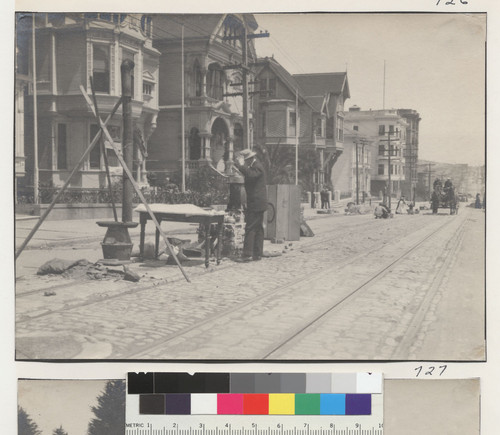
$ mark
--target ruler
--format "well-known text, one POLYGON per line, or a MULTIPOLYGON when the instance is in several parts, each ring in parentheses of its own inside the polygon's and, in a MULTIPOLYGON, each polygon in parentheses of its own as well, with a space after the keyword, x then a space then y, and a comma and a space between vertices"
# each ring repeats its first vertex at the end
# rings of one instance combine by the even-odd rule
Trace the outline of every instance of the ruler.
POLYGON ((374 426, 371 422, 366 423, 354 422, 335 422, 330 423, 325 427, 320 427, 316 428, 307 423, 303 423, 301 428, 299 422, 294 423, 287 417, 288 423, 278 423, 274 422, 266 427, 264 423, 258 423, 255 421, 246 425, 227 423, 219 427, 208 429, 204 427, 200 428, 198 427, 204 423, 199 423, 197 429, 196 426, 182 429, 177 427, 175 428, 160 424, 154 423, 127 423, 126 435, 383 435, 383 423, 378 423, 374 426))
POLYGON ((372 399, 372 414, 359 416, 315 415, 190 415, 138 415, 138 396, 127 395, 126 430, 126 435, 383 435, 383 394, 373 394, 372 399))

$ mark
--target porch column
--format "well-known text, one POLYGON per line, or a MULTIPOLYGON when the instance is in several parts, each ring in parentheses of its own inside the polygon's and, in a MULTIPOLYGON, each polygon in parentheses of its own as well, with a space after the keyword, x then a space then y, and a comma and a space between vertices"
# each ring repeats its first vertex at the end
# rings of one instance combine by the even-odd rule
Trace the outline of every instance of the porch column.
POLYGON ((226 173, 230 173, 233 165, 234 147, 234 136, 228 136, 227 140, 228 142, 228 155, 227 160, 225 163, 225 171, 226 173))
POLYGON ((202 81, 202 96, 205 97, 207 96, 207 76, 208 70, 206 69, 201 69, 202 81))

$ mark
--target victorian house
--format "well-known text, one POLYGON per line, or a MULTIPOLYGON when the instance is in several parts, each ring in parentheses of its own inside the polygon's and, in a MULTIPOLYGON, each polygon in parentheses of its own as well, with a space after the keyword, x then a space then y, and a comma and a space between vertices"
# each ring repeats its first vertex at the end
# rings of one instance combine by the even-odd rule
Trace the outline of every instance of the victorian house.
POLYGON ((254 103, 257 125, 256 141, 262 144, 276 146, 280 145, 295 146, 297 139, 301 149, 312 149, 318 153, 319 168, 312 177, 315 185, 331 184, 331 170, 343 149, 343 122, 342 113, 344 100, 350 96, 345 72, 340 76, 335 73, 292 75, 273 58, 259 59, 259 64, 263 64, 255 76, 261 92, 254 103))
POLYGON ((15 180, 14 184, 15 192, 15 199, 17 202, 17 192, 18 180, 23 180, 26 174, 25 155, 24 128, 25 120, 24 108, 25 106, 25 96, 29 89, 31 82, 28 59, 22 53, 19 49, 27 43, 27 39, 30 35, 26 32, 22 35, 18 26, 16 29, 15 80, 14 114, 15 134, 14 140, 15 146, 15 180))
MULTIPOLYGON (((321 157, 324 183, 331 185, 333 183, 332 174, 332 170, 337 160, 342 153, 344 148, 344 103, 350 96, 348 81, 347 76, 347 72, 333 73, 297 74, 293 76, 297 81, 303 90, 306 100, 318 110, 325 119, 324 130, 324 136, 320 138, 321 148, 321 157)), ((314 127, 315 132, 319 131, 319 121, 316 117, 314 127)))
MULTIPOLYGON (((154 46, 160 53, 160 75, 158 127, 151 138, 148 151, 148 171, 159 177, 171 176, 181 171, 182 149, 184 145, 187 173, 192 172, 204 165, 210 165, 222 172, 226 169, 226 162, 232 158, 233 152, 243 149, 243 104, 241 95, 225 95, 242 93, 242 69, 234 66, 243 62, 242 45, 244 30, 251 35, 258 27, 253 15, 226 14, 184 15, 168 14, 153 15, 154 37, 154 46), (182 120, 182 83, 184 83, 184 124, 182 120), (185 141, 182 145, 182 128, 184 132, 185 141)), ((248 61, 250 65, 256 58, 253 40, 248 41, 248 61)), ((252 107, 250 103, 249 117, 251 146, 253 132, 252 107)))
MULTIPOLYGON (((92 78, 101 118, 105 119, 121 96, 120 66, 123 60, 130 59, 134 61, 132 113, 134 123, 135 175, 140 183, 145 181, 145 149, 150 136, 155 128, 158 111, 158 79, 159 53, 152 45, 152 26, 151 17, 139 14, 79 13, 35 14, 35 45, 31 45, 32 15, 20 13, 17 17, 17 27, 19 58, 28 71, 33 71, 32 54, 35 48, 36 63, 38 154, 40 184, 55 187, 62 185, 98 131, 98 124, 80 90, 81 85, 90 95, 92 78)), ((103 147, 96 145, 73 179, 69 188, 103 188, 106 184, 103 149, 107 156, 112 173, 121 174, 121 168, 111 145, 105 142, 103 147)), ((25 185, 32 188, 34 165, 33 153, 34 141, 33 86, 29 86, 24 103, 25 120, 24 143, 26 158, 26 170, 25 185)), ((121 107, 107 125, 116 145, 121 148, 122 121, 121 107)), ((18 140, 22 133, 16 132, 18 140)))

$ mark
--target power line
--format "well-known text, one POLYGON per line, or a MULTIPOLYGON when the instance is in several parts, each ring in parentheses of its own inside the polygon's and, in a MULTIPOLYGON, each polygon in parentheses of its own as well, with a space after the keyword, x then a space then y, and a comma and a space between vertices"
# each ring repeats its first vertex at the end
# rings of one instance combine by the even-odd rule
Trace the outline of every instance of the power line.
POLYGON ((289 54, 285 51, 276 39, 271 37, 270 40, 273 45, 281 52, 288 61, 294 64, 295 64, 302 73, 306 73, 306 72, 298 62, 289 54))

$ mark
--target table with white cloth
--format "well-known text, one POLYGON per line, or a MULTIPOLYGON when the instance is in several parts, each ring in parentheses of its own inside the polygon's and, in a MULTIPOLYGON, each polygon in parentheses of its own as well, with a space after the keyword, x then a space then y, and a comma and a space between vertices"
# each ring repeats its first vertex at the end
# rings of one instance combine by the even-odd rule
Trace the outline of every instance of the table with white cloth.
MULTIPOLYGON (((212 224, 217 224, 217 245, 216 254, 217 264, 220 264, 221 258, 222 235, 224 224, 224 212, 212 210, 207 210, 192 204, 148 204, 160 226, 162 221, 171 221, 178 222, 197 223, 202 225, 205 239, 205 266, 208 267, 209 263, 211 243, 211 233, 210 229, 212 224)), ((139 213, 140 217, 140 254, 142 258, 144 253, 145 231, 146 222, 152 218, 142 203, 133 210, 139 213)), ((160 233, 156 228, 155 241, 155 255, 158 257, 160 233)))

